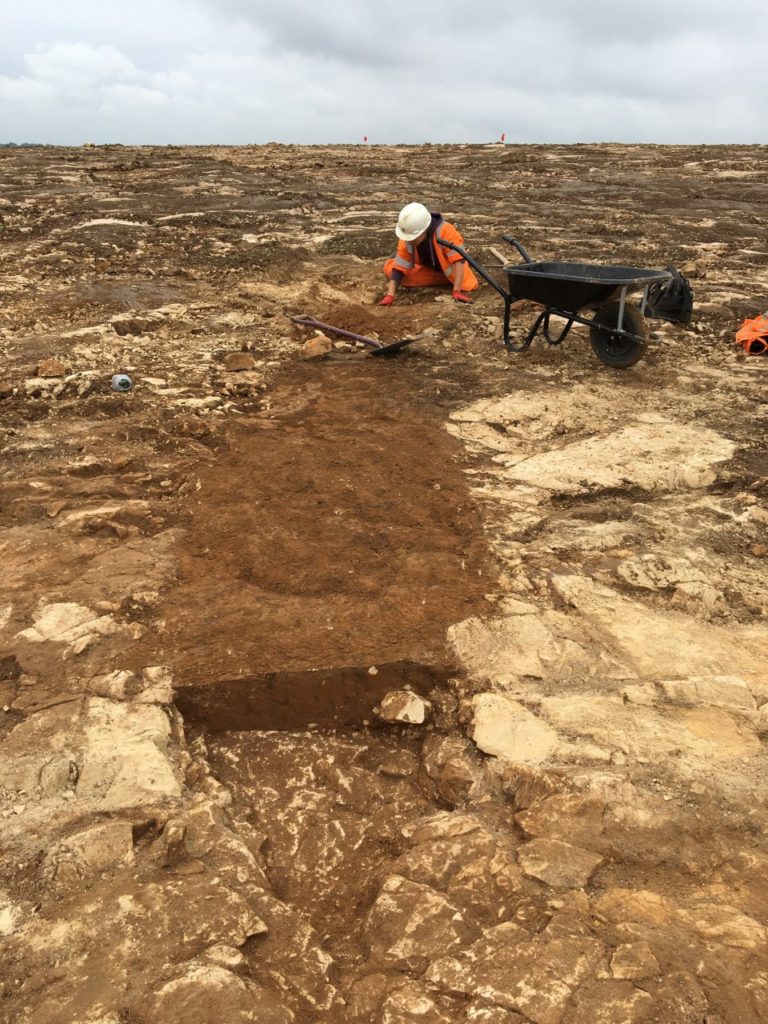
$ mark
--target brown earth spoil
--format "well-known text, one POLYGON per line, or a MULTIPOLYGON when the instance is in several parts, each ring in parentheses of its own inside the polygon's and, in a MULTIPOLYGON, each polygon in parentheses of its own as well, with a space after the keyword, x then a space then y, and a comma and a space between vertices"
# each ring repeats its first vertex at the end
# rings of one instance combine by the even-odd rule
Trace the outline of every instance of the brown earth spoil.
MULTIPOLYGON (((757 1024, 768 1018, 768 876, 765 745, 768 734, 768 456, 765 443, 767 358, 743 358, 732 339, 741 321, 768 308, 768 173, 761 147, 288 147, 0 149, 0 434, 2 438, 0 649, 0 1020, 23 1024, 633 1024, 757 1024), (601 365, 579 325, 558 348, 542 342, 513 357, 500 347, 502 300, 486 283, 461 307, 445 288, 403 292, 389 310, 377 306, 399 206, 419 199, 458 224, 472 253, 491 269, 504 232, 517 236, 535 258, 681 268, 695 289, 691 324, 650 321, 646 358, 625 372, 601 365), (331 332, 324 359, 301 358, 312 331, 291 322, 301 314, 384 343, 419 336, 392 358, 375 358, 331 332), (131 391, 111 390, 115 373, 131 376, 131 391)), ((539 309, 525 302, 513 309, 511 335, 519 344, 539 309)))

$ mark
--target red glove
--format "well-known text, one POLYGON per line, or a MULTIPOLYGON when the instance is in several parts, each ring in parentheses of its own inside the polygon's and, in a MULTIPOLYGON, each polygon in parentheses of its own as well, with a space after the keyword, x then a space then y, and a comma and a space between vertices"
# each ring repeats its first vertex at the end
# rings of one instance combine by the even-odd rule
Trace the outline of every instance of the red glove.
POLYGON ((380 306, 391 306, 394 302, 394 296, 388 294, 377 304, 380 306))
POLYGON ((452 296, 455 301, 463 303, 472 303, 472 300, 466 295, 460 291, 453 290, 452 296))

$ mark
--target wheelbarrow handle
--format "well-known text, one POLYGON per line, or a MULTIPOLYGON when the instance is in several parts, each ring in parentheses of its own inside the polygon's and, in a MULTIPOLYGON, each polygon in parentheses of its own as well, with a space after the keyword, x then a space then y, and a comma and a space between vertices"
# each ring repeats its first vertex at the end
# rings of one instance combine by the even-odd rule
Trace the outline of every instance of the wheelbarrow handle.
POLYGON ((534 262, 520 242, 514 238, 508 235, 502 235, 501 238, 516 248, 522 257, 525 263, 530 263, 534 262))
POLYGON ((502 288, 487 272, 484 268, 477 263, 463 248, 441 238, 435 238, 439 245, 456 252, 466 260, 473 269, 503 297, 507 300, 509 293, 502 288))

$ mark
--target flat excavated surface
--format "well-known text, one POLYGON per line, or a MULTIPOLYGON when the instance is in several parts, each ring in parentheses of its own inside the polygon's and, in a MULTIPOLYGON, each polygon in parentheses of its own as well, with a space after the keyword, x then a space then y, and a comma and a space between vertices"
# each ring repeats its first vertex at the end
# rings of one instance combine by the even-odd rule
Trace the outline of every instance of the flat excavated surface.
POLYGON ((482 608, 492 565, 461 465, 461 447, 444 429, 441 412, 419 381, 425 368, 416 369, 416 381, 396 366, 373 360, 349 366, 293 367, 272 394, 269 412, 241 417, 227 433, 226 446, 211 465, 200 469, 187 533, 177 550, 179 580, 155 611, 165 624, 161 647, 152 657, 172 664, 184 686, 244 674, 407 660, 443 663, 447 626, 482 608))

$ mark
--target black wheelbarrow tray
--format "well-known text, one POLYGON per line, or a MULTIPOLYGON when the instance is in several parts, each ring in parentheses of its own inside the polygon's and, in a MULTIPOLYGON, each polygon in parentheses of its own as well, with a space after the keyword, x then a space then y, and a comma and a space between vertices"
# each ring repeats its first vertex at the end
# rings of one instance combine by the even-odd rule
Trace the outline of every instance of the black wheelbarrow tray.
POLYGON ((507 291, 462 248, 441 240, 442 245, 459 253, 504 299, 504 344, 508 351, 517 353, 526 350, 540 331, 549 344, 558 345, 564 341, 574 322, 589 326, 591 345, 600 360, 611 367, 624 368, 634 365, 645 353, 648 334, 644 314, 649 285, 670 279, 672 275, 666 271, 629 267, 563 262, 534 262, 516 239, 503 235, 503 239, 515 247, 523 258, 523 263, 502 267, 508 282, 507 291), (512 344, 509 336, 511 305, 520 298, 545 306, 521 345, 512 344), (566 319, 566 324, 556 336, 550 330, 550 319, 553 315, 566 319), (639 307, 627 303, 627 296, 640 290, 644 291, 639 307), (595 315, 589 320, 579 314, 592 309, 595 315))

